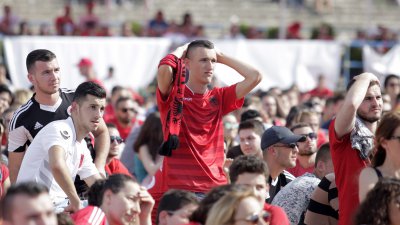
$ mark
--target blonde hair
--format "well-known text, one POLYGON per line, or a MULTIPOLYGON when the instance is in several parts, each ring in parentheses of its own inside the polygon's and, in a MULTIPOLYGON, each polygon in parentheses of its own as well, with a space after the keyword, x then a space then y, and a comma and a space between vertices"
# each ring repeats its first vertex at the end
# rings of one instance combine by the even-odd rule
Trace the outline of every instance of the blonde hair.
POLYGON ((249 197, 252 197, 256 199, 256 197, 252 189, 247 187, 243 186, 243 188, 238 189, 234 189, 228 193, 215 203, 209 212, 205 225, 227 225, 234 224, 234 217, 236 213, 237 208, 242 200, 249 197))

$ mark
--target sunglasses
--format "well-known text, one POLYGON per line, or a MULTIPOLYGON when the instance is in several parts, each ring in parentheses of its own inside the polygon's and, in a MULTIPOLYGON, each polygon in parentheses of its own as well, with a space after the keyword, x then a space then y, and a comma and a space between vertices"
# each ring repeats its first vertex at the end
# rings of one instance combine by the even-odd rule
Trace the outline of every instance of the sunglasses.
POLYGON ((120 109, 123 113, 127 113, 129 111, 135 113, 136 113, 136 110, 133 108, 122 108, 120 109))
POLYGON ((112 142, 117 141, 118 144, 120 144, 124 141, 121 137, 117 136, 110 136, 110 143, 114 143, 112 142))
POLYGON ((238 219, 235 221, 244 221, 248 222, 252 224, 258 224, 259 220, 262 219, 266 222, 269 222, 270 218, 270 214, 268 212, 264 212, 260 215, 257 213, 249 216, 244 219, 238 219))
POLYGON ((277 145, 273 146, 276 147, 284 147, 293 149, 299 146, 298 145, 297 143, 289 143, 291 144, 277 145))
POLYGON ((317 134, 313 132, 306 134, 299 134, 302 136, 309 137, 311 139, 317 139, 317 134))

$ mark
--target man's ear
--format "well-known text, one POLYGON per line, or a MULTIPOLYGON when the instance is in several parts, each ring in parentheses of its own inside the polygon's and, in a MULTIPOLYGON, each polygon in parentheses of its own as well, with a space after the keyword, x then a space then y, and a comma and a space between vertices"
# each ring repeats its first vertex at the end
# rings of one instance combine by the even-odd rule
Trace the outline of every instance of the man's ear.
POLYGON ((105 192, 104 190, 102 204, 108 205, 109 203, 110 205, 112 192, 111 190, 106 190, 105 192))
POLYGON ((34 79, 32 74, 28 73, 27 77, 29 81, 33 84, 33 79, 34 79))
POLYGON ((158 225, 166 225, 167 223, 166 219, 167 219, 168 214, 167 211, 163 210, 159 213, 159 218, 158 225))

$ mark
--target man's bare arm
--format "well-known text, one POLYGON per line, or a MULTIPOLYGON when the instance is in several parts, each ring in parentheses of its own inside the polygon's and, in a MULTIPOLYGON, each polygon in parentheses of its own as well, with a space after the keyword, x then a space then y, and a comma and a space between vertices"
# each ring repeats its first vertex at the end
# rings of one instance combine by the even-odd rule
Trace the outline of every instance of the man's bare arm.
POLYGON ((365 97, 367 91, 371 82, 374 81, 379 83, 379 81, 375 75, 371 73, 364 73, 352 78, 356 80, 352 87, 348 91, 346 95, 345 99, 340 111, 337 114, 334 125, 336 134, 338 138, 340 138, 349 133, 354 128, 357 110, 363 101, 365 97))
POLYGON ((17 178, 22 162, 25 152, 8 152, 8 161, 9 175, 11 184, 13 184, 16 182, 17 178))
POLYGON ((254 88, 261 82, 262 78, 262 76, 260 72, 256 69, 250 65, 234 58, 227 56, 222 53, 218 51, 217 52, 217 62, 226 65, 230 67, 236 71, 242 76, 244 77, 244 80, 238 83, 236 87, 236 95, 237 99, 243 98, 244 97, 254 88))
POLYGON ((80 200, 75 188, 74 183, 71 177, 71 174, 66 164, 65 157, 65 150, 60 146, 55 146, 50 147, 49 152, 49 163, 51 171, 55 180, 65 193, 68 197, 70 201, 70 207, 72 210, 74 212, 80 209, 80 200))
POLYGON ((101 121, 98 128, 93 133, 93 134, 95 138, 95 145, 96 157, 94 160, 97 169, 98 169, 102 176, 105 176, 105 166, 110 147, 110 137, 105 123, 104 120, 99 120, 101 121))

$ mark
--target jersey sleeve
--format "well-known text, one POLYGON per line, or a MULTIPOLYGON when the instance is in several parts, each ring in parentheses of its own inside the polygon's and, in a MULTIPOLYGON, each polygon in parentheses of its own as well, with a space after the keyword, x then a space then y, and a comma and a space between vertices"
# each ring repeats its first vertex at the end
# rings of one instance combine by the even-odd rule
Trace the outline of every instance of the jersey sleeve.
POLYGON ((7 148, 9 152, 24 152, 26 149, 27 144, 28 146, 29 141, 28 137, 29 133, 27 129, 23 126, 20 126, 14 129, 10 126, 9 129, 8 145, 7 148))
POLYGON ((237 109, 241 108, 244 102, 244 98, 238 99, 236 97, 236 84, 229 86, 221 89, 222 101, 223 101, 222 108, 223 115, 225 115, 237 109))

